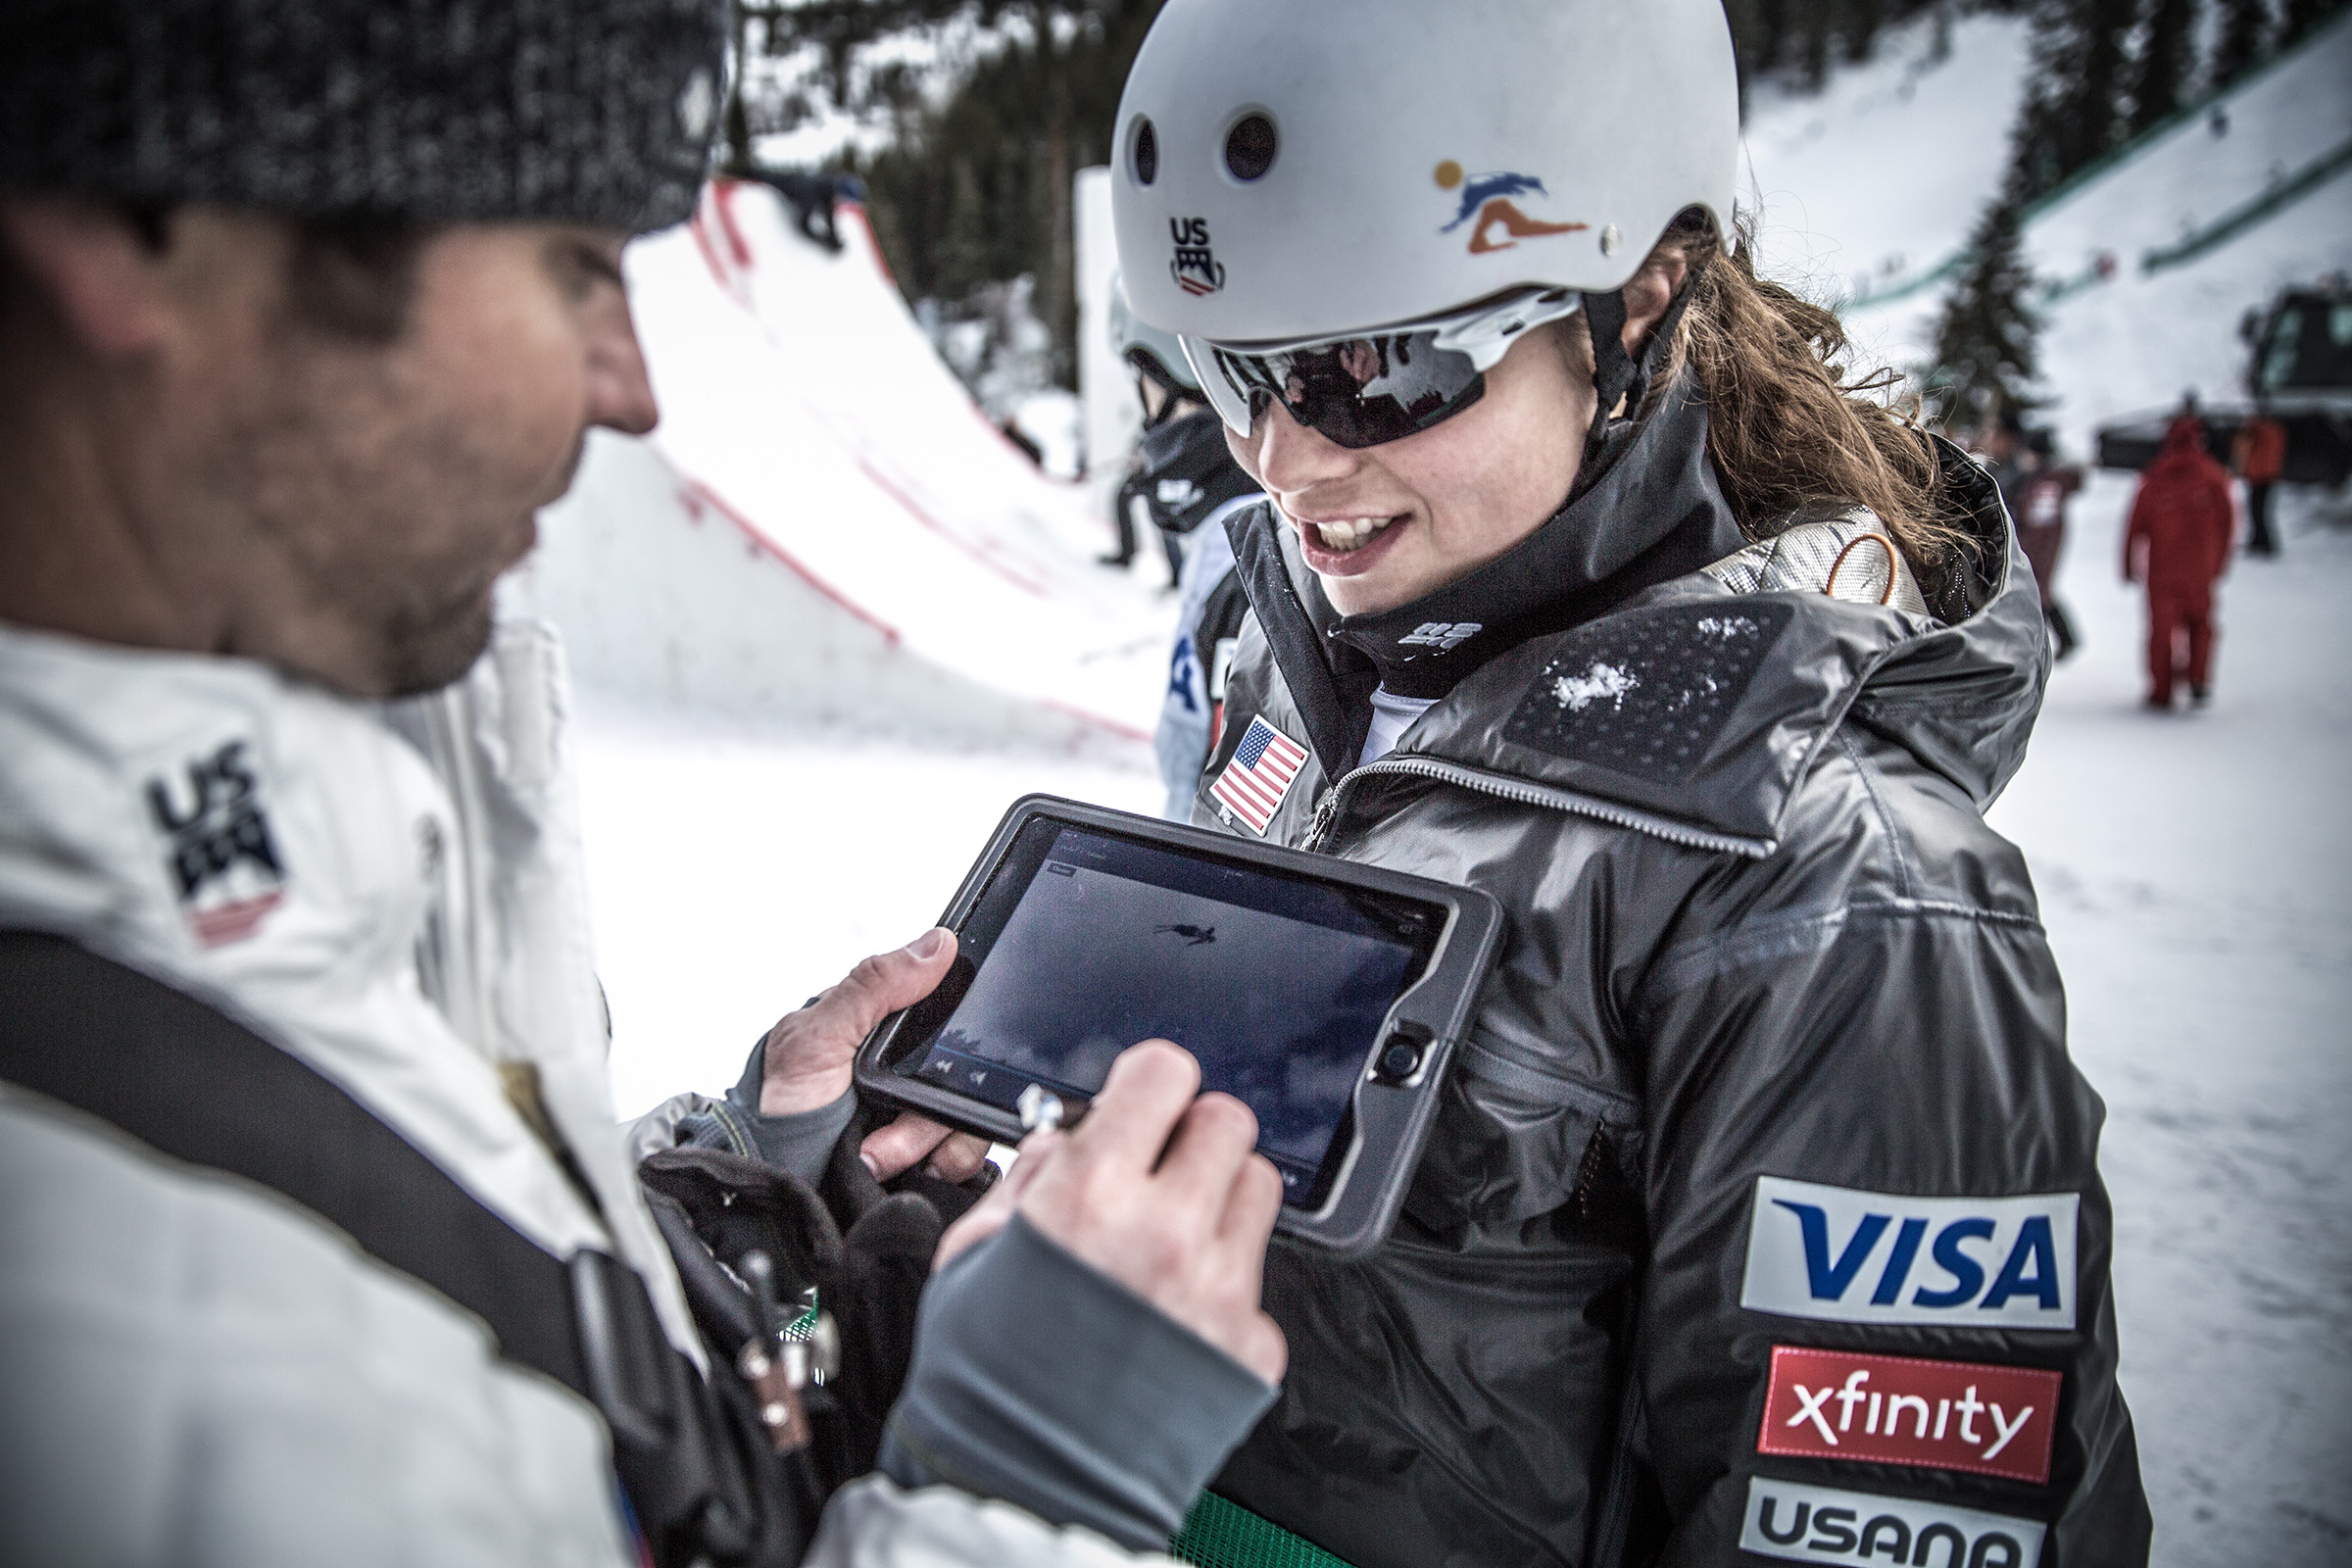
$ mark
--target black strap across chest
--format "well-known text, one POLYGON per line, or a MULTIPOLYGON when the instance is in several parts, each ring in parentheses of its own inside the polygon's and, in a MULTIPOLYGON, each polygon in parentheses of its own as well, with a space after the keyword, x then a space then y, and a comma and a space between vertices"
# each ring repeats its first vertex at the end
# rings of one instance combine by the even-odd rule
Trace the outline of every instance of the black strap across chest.
POLYGON ((502 1358, 545 1375, 593 1402, 612 1433, 616 1470, 659 1560, 772 1561, 778 1535, 797 1531, 764 1496, 774 1479, 745 1473, 762 1462, 730 1433, 741 1425, 663 1337, 642 1278, 609 1253, 589 1248, 560 1260, 518 1231, 330 1078, 227 1016, 161 982, 50 934, 0 930, 0 1080, 82 1111, 167 1157, 270 1189, 347 1234, 366 1253, 468 1310, 490 1327, 502 1358))
POLYGON ((375 1260, 418 1280, 484 1319, 497 1337, 501 1355, 591 1396, 572 1317, 566 1266, 506 1222, 333 1081, 203 1003, 60 938, 24 932, 0 933, 0 1078, 85 1112, 171 1158, 268 1187, 342 1230, 375 1260))

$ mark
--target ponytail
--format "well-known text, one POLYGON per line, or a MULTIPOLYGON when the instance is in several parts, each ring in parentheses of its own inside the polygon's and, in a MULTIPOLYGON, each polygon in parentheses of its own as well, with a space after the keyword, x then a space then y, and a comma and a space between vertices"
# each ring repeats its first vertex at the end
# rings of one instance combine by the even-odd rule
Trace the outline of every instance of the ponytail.
POLYGON ((1694 371, 1709 405, 1709 455, 1738 523, 1752 540, 1774 533, 1802 504, 1819 501, 1858 503, 1875 513, 1932 594, 1954 577, 1960 552, 1976 554, 1976 542, 1952 517, 1934 444, 1916 421, 1916 399, 1887 400, 1884 394, 1900 383, 1900 373, 1888 368, 1850 380, 1840 361, 1851 346, 1836 315, 1754 273, 1751 220, 1741 219, 1739 249, 1725 255, 1711 225, 1695 211, 1685 214, 1661 240, 1661 248, 1682 250, 1696 279, 1656 386, 1663 388, 1687 362, 1694 371))

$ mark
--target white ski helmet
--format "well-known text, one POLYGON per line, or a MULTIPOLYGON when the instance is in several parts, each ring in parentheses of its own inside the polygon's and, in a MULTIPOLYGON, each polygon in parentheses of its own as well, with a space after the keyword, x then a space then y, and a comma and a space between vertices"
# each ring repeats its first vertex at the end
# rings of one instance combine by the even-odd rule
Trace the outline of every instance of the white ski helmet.
POLYGON ((1606 294, 1623 287, 1679 212, 1698 206, 1729 235, 1738 152, 1738 90, 1731 37, 1721 0, 1168 0, 1138 54, 1117 112, 1112 188, 1116 242, 1136 315, 1176 333, 1225 343, 1300 342, 1431 318, 1525 286, 1606 294))

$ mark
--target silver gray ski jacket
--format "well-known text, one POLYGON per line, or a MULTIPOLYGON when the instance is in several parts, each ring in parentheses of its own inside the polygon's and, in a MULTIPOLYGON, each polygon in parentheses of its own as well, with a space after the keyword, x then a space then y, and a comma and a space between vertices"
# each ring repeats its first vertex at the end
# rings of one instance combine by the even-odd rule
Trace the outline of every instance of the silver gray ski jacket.
MULTIPOLYGON (((1949 448, 1944 465, 1985 552, 1938 618, 1902 573, 1872 575, 1868 512, 1806 514, 1780 539, 1653 585, 1601 613, 1522 641, 1469 672, 1378 761, 1357 768, 1365 681, 1340 659, 1291 530, 1262 508, 1233 529, 1253 605, 1195 820, 1243 833, 1208 792, 1256 717, 1309 750, 1265 837, 1490 891, 1513 919, 1394 1239, 1359 1266, 1277 1245, 1266 1298, 1291 1346, 1283 1396, 1214 1488, 1363 1568, 1776 1560, 2006 1568, 2145 1563, 2150 1533, 2130 1418, 2117 1387, 2109 1205, 2094 1163, 2103 1106, 2067 1055, 2064 1000, 2023 858, 1982 816, 2022 760, 2048 665, 2038 599, 1988 480, 1949 448)), ((1703 459, 1703 423, 1678 500, 1707 538, 1739 540, 1703 459)))

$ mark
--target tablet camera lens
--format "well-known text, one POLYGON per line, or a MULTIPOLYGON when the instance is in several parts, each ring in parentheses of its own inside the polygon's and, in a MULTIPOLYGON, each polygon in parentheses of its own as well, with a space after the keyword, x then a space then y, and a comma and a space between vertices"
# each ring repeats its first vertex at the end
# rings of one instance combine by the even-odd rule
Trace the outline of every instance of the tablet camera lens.
POLYGON ((1401 1035, 1392 1038, 1379 1058, 1379 1076, 1389 1081, 1400 1081, 1409 1077, 1418 1065, 1420 1057, 1420 1047, 1415 1043, 1401 1035))

